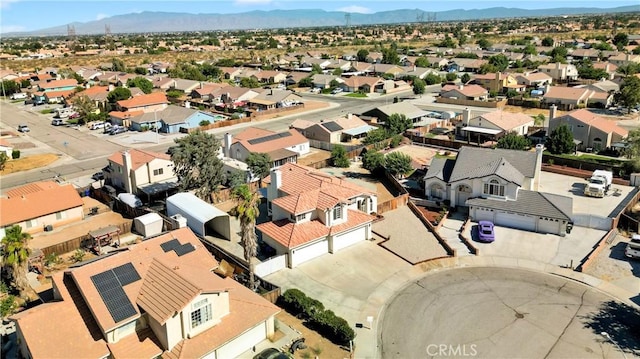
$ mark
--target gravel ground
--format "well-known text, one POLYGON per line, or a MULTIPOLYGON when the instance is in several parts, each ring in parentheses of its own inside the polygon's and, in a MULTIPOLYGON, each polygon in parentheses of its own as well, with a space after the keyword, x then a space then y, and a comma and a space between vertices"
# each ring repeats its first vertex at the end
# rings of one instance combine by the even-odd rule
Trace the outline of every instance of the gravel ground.
POLYGON ((629 239, 622 234, 618 234, 612 242, 612 243, 602 250, 594 262, 585 271, 585 273, 600 279, 605 280, 614 284, 633 293, 640 293, 640 261, 626 258, 624 254, 625 247, 629 239))

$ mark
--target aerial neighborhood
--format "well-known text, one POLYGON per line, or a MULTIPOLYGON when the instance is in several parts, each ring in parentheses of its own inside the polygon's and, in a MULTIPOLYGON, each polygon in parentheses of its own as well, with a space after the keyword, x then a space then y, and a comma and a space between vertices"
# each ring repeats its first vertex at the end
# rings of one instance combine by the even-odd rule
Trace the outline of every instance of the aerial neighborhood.
POLYGON ((168 30, 116 30, 117 19, 107 17, 96 32, 94 22, 65 25, 65 34, 11 33, 0 39, 0 309, 2 358, 305 358, 524 357, 630 357, 640 355, 640 17, 640 6, 630 5, 595 13, 579 8, 564 17, 548 9, 548 16, 489 18, 481 11, 466 21, 420 10, 397 20, 363 20, 358 12, 344 12, 336 25, 270 25, 270 11, 260 23, 253 13, 226 14, 237 22, 243 15, 265 28, 197 28, 206 17, 150 20, 146 11, 139 18, 168 30), (174 26, 192 21, 193 31, 173 30, 174 26))

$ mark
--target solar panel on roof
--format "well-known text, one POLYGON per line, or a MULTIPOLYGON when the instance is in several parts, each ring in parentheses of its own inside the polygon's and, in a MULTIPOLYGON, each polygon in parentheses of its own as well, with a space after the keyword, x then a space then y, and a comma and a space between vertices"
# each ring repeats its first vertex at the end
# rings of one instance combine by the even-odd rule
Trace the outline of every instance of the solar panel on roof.
POLYGON ((323 123, 321 124, 330 131, 333 132, 335 132, 343 129, 342 127, 335 122, 333 121, 329 122, 323 123))
POLYGON ((138 273, 132 263, 128 263, 112 269, 121 285, 121 286, 125 286, 129 284, 137 281, 141 279, 140 275, 138 273))
POLYGON ((176 247, 181 245, 177 239, 172 239, 172 240, 165 242, 160 245, 164 252, 167 252, 172 250, 176 247))
POLYGON ((291 136, 291 133, 287 132, 283 132, 281 133, 280 133, 269 135, 262 137, 254 139, 248 140, 248 143, 253 145, 262 143, 282 138, 291 136))
POLYGON ((117 277, 113 270, 109 270, 90 277, 113 319, 116 323, 133 316, 137 314, 136 310, 131 303, 117 277))
POLYGON ((188 243, 181 246, 175 248, 174 250, 178 256, 181 256, 190 252, 195 251, 195 247, 190 243, 188 243))

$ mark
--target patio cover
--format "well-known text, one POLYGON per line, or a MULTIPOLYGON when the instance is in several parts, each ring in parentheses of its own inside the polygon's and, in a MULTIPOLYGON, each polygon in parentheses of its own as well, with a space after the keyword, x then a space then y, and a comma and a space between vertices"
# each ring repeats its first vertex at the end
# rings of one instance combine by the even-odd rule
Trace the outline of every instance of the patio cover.
POLYGON ((473 126, 466 126, 468 127, 463 127, 462 130, 465 131, 479 133, 493 135, 499 134, 499 133, 503 132, 503 130, 495 129, 491 129, 473 126))
POLYGON ((348 135, 351 136, 355 136, 359 135, 364 134, 372 130, 376 129, 376 127, 375 126, 367 125, 363 125, 358 127, 343 131, 343 133, 348 135))
POLYGON ((148 196, 152 196, 161 193, 167 192, 178 187, 177 178, 171 179, 159 182, 146 184, 137 188, 148 196))

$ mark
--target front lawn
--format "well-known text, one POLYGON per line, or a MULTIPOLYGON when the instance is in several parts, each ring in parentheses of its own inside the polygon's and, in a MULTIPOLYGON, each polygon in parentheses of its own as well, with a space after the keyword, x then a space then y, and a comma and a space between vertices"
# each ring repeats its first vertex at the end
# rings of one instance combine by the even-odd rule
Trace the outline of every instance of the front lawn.
POLYGON ((49 114, 53 112, 53 110, 51 109, 44 109, 39 112, 42 114, 49 114))
POLYGON ((367 95, 362 93, 357 93, 358 92, 354 93, 350 93, 346 95, 345 96, 345 97, 360 98, 367 98, 367 95))

